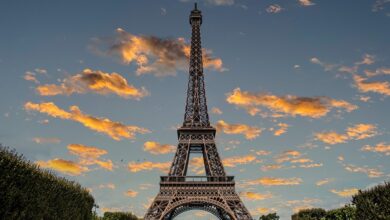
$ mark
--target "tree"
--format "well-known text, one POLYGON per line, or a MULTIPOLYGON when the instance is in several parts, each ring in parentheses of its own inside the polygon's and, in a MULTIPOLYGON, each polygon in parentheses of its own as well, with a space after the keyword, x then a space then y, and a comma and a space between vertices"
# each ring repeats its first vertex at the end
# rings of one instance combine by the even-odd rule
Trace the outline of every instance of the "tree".
POLYGON ((292 220, 321 220, 325 218, 326 216, 326 212, 324 209, 320 208, 314 208, 310 209, 305 209, 301 210, 297 213, 292 216, 292 220))
POLYGON ((344 207, 327 211, 325 219, 328 220, 352 220, 356 219, 356 207, 349 205, 344 206, 344 207))
POLYGON ((105 212, 102 220, 138 220, 138 217, 133 214, 134 213, 128 212, 105 212))
POLYGON ((275 213, 269 213, 271 214, 263 215, 258 219, 261 220, 279 220, 280 217, 275 213))

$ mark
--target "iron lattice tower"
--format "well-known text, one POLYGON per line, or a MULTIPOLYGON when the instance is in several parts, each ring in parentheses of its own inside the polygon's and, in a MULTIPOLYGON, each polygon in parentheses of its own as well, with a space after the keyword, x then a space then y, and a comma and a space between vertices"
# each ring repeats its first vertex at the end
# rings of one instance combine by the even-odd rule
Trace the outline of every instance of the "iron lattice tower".
POLYGON ((209 212, 222 220, 252 220, 251 215, 245 207, 235 190, 234 176, 227 176, 217 150, 215 139, 216 130, 210 125, 207 107, 204 82, 200 28, 202 21, 201 11, 197 9, 196 3, 195 8, 191 11, 190 18, 190 22, 192 29, 190 61, 189 76, 184 122, 182 126, 177 131, 179 141, 176 153, 169 172, 168 176, 161 176, 159 193, 150 206, 144 218, 146 220, 171 220, 183 212, 191 210, 203 210, 209 212), (190 153, 202 153, 206 176, 187 176, 187 172, 190 153))

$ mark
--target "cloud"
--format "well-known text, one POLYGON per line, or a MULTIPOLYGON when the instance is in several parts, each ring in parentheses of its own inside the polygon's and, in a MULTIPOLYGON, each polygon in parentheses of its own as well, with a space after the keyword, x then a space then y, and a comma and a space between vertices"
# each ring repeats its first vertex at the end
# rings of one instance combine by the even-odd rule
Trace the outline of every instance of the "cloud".
POLYGON ((250 140, 254 139, 260 135, 262 131, 260 128, 256 127, 249 126, 244 124, 229 124, 226 122, 222 120, 219 120, 216 125, 216 128, 221 131, 222 131, 227 134, 242 134, 244 135, 246 139, 250 140))
POLYGON ((112 183, 108 183, 106 184, 102 184, 97 187, 100 189, 106 189, 104 188, 111 189, 115 189, 116 187, 116 185, 112 183))
POLYGON ((279 136, 287 132, 287 127, 288 129, 289 125, 285 123, 278 123, 279 129, 275 130, 274 133, 275 136, 279 136))
POLYGON ((311 1, 313 0, 299 0, 300 5, 305 6, 312 6, 316 4, 311 1))
POLYGON ((344 167, 347 171, 352 172, 359 173, 363 173, 367 175, 368 177, 373 178, 377 178, 383 176, 383 172, 375 168, 361 167, 350 164, 344 164, 344 167))
POLYGON ((297 158, 301 156, 301 153, 299 151, 293 150, 287 150, 280 154, 275 157, 275 161, 278 163, 281 163, 293 160, 295 158, 297 158))
POLYGON ((61 139, 57 138, 50 138, 38 137, 34 137, 33 140, 35 143, 40 144, 57 144, 61 142, 61 139))
POLYGON ((222 6, 227 6, 232 5, 234 4, 234 0, 206 0, 206 2, 213 5, 222 6))
POLYGON ((379 134, 376 125, 370 124, 364 124, 360 123, 346 129, 345 133, 341 134, 337 133, 333 131, 316 133, 315 136, 316 140, 318 140, 328 144, 335 145, 333 144, 345 143, 349 140, 359 140, 373 137, 379 134))
POLYGON ((61 109, 53 103, 51 102, 42 103, 38 104, 30 102, 26 102, 24 106, 25 110, 30 111, 37 111, 41 113, 44 113, 52 117, 66 120, 70 120, 78 122, 82 124, 86 127, 98 132, 103 133, 109 136, 115 140, 121 140, 122 138, 133 139, 135 138, 136 133, 144 134, 151 132, 144 128, 133 126, 125 125, 119 122, 114 122, 107 118, 100 118, 85 114, 80 110, 78 106, 71 106, 69 112, 61 109))
POLYGON ((321 163, 312 163, 308 164, 300 164, 299 167, 304 168, 310 168, 321 167, 324 165, 321 163))
POLYGON ((320 65, 320 66, 324 68, 324 71, 330 71, 334 69, 337 65, 333 64, 326 63, 322 61, 316 57, 312 57, 310 60, 311 63, 320 65))
POLYGON ((237 88, 227 95, 227 102, 247 110, 249 114, 254 115, 258 114, 260 112, 262 116, 266 115, 261 113, 261 109, 258 107, 265 107, 273 113, 272 117, 283 117, 289 115, 294 117, 298 115, 299 116, 314 118, 319 118, 325 116, 333 109, 343 110, 350 112, 358 108, 357 106, 343 100, 338 100, 327 97, 300 97, 292 95, 280 96, 273 95, 269 93, 252 93, 245 91, 241 91, 240 88, 237 88))
POLYGON ((244 198, 248 199, 249 200, 255 200, 255 201, 259 200, 263 200, 272 198, 274 196, 270 193, 263 194, 259 193, 253 192, 247 191, 249 192, 243 192, 239 194, 244 198))
POLYGON ((372 11, 375 12, 381 11, 385 9, 385 4, 390 3, 390 0, 376 0, 374 4, 372 6, 372 11))
POLYGON ((43 168, 47 168, 55 170, 72 176, 79 175, 80 175, 85 172, 89 171, 88 167, 84 166, 69 160, 59 159, 61 158, 54 158, 56 159, 45 161, 36 161, 36 164, 43 168))
POLYGON ((369 54, 365 54, 362 59, 361 61, 354 63, 357 65, 371 65, 371 64, 375 63, 375 56, 369 54))
MULTIPOLYGON (((175 75, 177 70, 188 71, 188 65, 190 54, 190 46, 183 38, 173 39, 163 39, 158 37, 152 36, 135 35, 127 32, 120 28, 117 28, 115 37, 106 39, 96 37, 90 47, 95 53, 102 55, 119 57, 123 64, 130 64, 134 63, 137 67, 136 72, 137 75, 148 74, 153 74, 156 76, 164 76, 175 75)), ((225 71, 222 60, 212 56, 212 51, 207 49, 203 49, 203 63, 205 68, 209 68, 218 71, 225 71)))
POLYGON ((166 154, 171 153, 175 151, 175 146, 166 144, 161 144, 157 142, 149 141, 148 141, 144 143, 144 151, 146 151, 150 153, 155 155, 162 154, 166 154))
POLYGON ((300 178, 292 177, 294 178, 281 178, 267 177, 263 177, 255 180, 251 180, 246 183, 249 185, 255 185, 272 186, 291 185, 298 185, 302 183, 302 179, 300 178))
POLYGON ((25 71, 25 74, 23 78, 28 81, 31 81, 37 84, 41 83, 38 81, 34 72, 27 71, 26 73, 25 71))
POLYGON ((219 115, 223 114, 222 110, 216 107, 213 107, 211 110, 212 113, 215 114, 219 115))
POLYGON ((124 193, 125 196, 132 197, 133 198, 137 196, 138 192, 137 192, 133 190, 130 189, 128 190, 124 193))
POLYGON ((169 171, 169 167, 171 164, 171 162, 157 162, 145 161, 143 162, 138 162, 140 163, 135 162, 131 162, 128 164, 128 168, 130 172, 133 172, 148 171, 156 169, 161 171, 163 172, 167 172, 169 171))
POLYGON ((345 197, 349 197, 354 195, 359 192, 357 188, 348 188, 346 189, 339 190, 333 189, 329 191, 331 192, 338 195, 338 196, 345 197))
POLYGON ((279 13, 283 10, 284 10, 280 5, 276 4, 271 4, 273 5, 269 5, 266 9, 266 12, 274 14, 279 13))
POLYGON ((273 152, 264 150, 260 150, 255 152, 257 154, 255 155, 264 156, 271 154, 273 152))
POLYGON ((263 165, 261 168, 261 170, 265 172, 271 170, 275 170, 283 168, 283 165, 279 164, 271 164, 267 165, 263 165))
POLYGON ((382 67, 381 68, 377 68, 375 71, 365 70, 364 73, 369 77, 371 77, 381 75, 390 75, 390 68, 382 67))
POLYGON ((93 92, 104 95, 111 94, 115 94, 121 97, 126 98, 130 98, 138 100, 148 95, 150 93, 144 88, 137 88, 132 85, 129 85, 126 79, 117 73, 106 73, 98 70, 84 69, 83 71, 73 76, 71 76, 62 80, 60 85, 52 84, 48 84, 42 85, 37 87, 36 90, 40 95, 45 96, 66 95, 70 95, 74 93, 85 94, 83 93, 93 92))
POLYGON ((242 165, 257 161, 256 160, 256 157, 253 155, 246 155, 244 156, 238 156, 230 157, 223 159, 223 165, 226 167, 236 167, 238 165, 242 165))
POLYGON ((368 151, 380 153, 388 156, 390 155, 390 145, 388 145, 383 142, 382 143, 378 143, 378 144, 374 146, 366 145, 360 149, 363 151, 368 151))
POLYGON ((317 187, 318 186, 321 186, 327 184, 328 184, 333 181, 333 179, 327 178, 320 180, 316 182, 317 187))
POLYGON ((386 81, 381 81, 367 82, 367 78, 362 77, 357 75, 353 75, 354 85, 360 92, 365 93, 372 92, 380 94, 387 96, 390 96, 390 83, 386 81))
POLYGON ((84 166, 97 165, 104 169, 112 171, 113 169, 113 164, 111 160, 107 160, 105 161, 98 159, 103 155, 104 155, 108 153, 106 150, 102 149, 92 146, 87 146, 80 144, 71 144, 66 147, 69 151, 69 153, 75 155, 79 157, 79 164, 84 166))

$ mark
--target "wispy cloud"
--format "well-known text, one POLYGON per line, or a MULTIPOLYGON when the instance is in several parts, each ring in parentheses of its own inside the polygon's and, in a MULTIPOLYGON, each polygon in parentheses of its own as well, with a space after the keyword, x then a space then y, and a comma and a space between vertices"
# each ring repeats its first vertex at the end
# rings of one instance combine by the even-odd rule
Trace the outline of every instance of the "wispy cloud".
POLYGON ((61 139, 57 138, 53 138, 49 137, 50 138, 40 137, 34 137, 33 140, 35 143, 40 144, 57 144, 61 142, 61 139))
MULTIPOLYGON (((177 70, 187 71, 190 54, 190 46, 183 38, 171 39, 165 39, 153 36, 135 35, 127 32, 120 28, 117 28, 115 37, 109 38, 95 38, 89 48, 96 53, 101 55, 119 57, 124 64, 130 64, 134 63, 137 67, 136 71, 137 75, 148 74, 153 74, 156 76, 162 76, 175 75, 177 70)), ((225 71, 221 58, 213 58, 211 50, 203 49, 203 57, 204 67, 213 69, 217 71, 225 71)))
POLYGON ((306 7, 307 6, 312 6, 316 4, 311 0, 299 0, 299 4, 306 7))
POLYGON ((320 180, 315 183, 317 184, 315 185, 320 186, 328 184, 334 180, 334 179, 329 178, 325 178, 325 179, 320 180))
POLYGON ((225 167, 236 167, 238 165, 249 164, 247 163, 255 162, 256 160, 256 156, 252 155, 247 155, 243 156, 238 156, 228 157, 224 159, 222 161, 225 167))
POLYGON ((346 170, 350 172, 361 173, 362 173, 366 174, 368 177, 373 178, 377 178, 383 176, 383 172, 376 168, 369 168, 365 166, 366 167, 362 167, 350 164, 344 164, 345 171, 346 170))
POLYGON ((292 95, 280 96, 273 95, 269 93, 253 93, 245 91, 241 91, 240 88, 237 88, 227 95, 227 102, 247 110, 249 114, 254 115, 258 114, 265 117, 270 115, 262 111, 259 107, 264 107, 271 111, 271 117, 284 117, 289 115, 294 117, 299 116, 314 118, 318 118, 326 116, 332 109, 337 109, 341 111, 351 112, 359 107, 343 100, 338 100, 323 96, 319 97, 300 97, 292 95))
POLYGON ((295 178, 297 177, 289 178, 283 178, 267 177, 263 177, 255 180, 249 180, 247 181, 247 185, 254 185, 273 186, 292 185, 298 185, 302 183, 303 182, 301 178, 295 178))
POLYGON ((358 194, 358 189, 356 188, 348 188, 340 190, 332 189, 329 191, 339 196, 344 197, 349 197, 356 194, 357 192, 358 194))
POLYGON ((138 194, 138 192, 131 189, 128 189, 124 194, 125 196, 133 198, 137 196, 138 194))
POLYGON ((169 168, 169 167, 171 164, 171 162, 157 162, 145 161, 143 162, 130 162, 128 165, 128 167, 129 171, 133 172, 148 171, 157 169, 163 172, 168 172, 169 168))
POLYGON ((222 6, 227 6, 232 5, 236 2, 233 0, 206 0, 206 2, 213 5, 222 6))
POLYGON ((280 5, 276 4, 271 4, 273 5, 269 5, 266 9, 266 12, 274 14, 282 12, 282 10, 284 10, 280 5))
POLYGON ((385 9, 385 5, 388 3, 390 3, 390 0, 376 0, 372 6, 372 11, 375 12, 381 11, 385 9))
POLYGON ((389 156, 390 154, 390 145, 387 144, 383 142, 381 143, 379 143, 373 146, 369 145, 366 145, 360 149, 363 151, 366 151, 375 152, 389 156))
POLYGON ((82 124, 86 127, 98 132, 103 133, 109 136, 115 140, 120 140, 123 138, 134 139, 136 133, 144 134, 150 132, 147 129, 135 126, 125 125, 119 122, 114 122, 107 118, 101 118, 92 116, 84 113, 80 110, 78 106, 71 106, 69 112, 61 109, 52 102, 48 102, 37 104, 38 103, 27 102, 24 106, 25 110, 30 111, 35 111, 46 114, 52 117, 66 120, 70 120, 78 122, 82 124))
POLYGON ((279 128, 278 129, 274 131, 274 135, 277 136, 279 136, 287 132, 287 130, 289 126, 288 124, 284 123, 278 123, 279 128))
POLYGON ((353 126, 347 128, 345 132, 346 133, 338 133, 334 131, 323 132, 319 132, 315 134, 316 141, 317 140, 318 140, 328 144, 335 145, 333 144, 345 143, 349 140, 359 140, 373 137, 379 134, 376 125, 372 124, 366 124, 360 123, 362 124, 356 124, 353 126))
POLYGON ((160 154, 166 154, 171 153, 175 151, 175 146, 166 144, 161 144, 157 142, 152 141, 148 141, 144 143, 144 151, 151 152, 149 153, 157 155, 160 154))
POLYGON ((223 114, 222 110, 220 108, 214 107, 211 109, 211 112, 214 114, 220 115, 223 114))
POLYGON ((253 201, 262 200, 269 199, 273 197, 274 196, 270 193, 266 193, 264 194, 248 191, 247 192, 243 192, 239 194, 244 198, 248 199, 249 200, 255 200, 253 201))
POLYGON ((80 144, 71 144, 67 146, 69 153, 75 155, 79 157, 79 164, 85 166, 97 165, 104 169, 112 171, 113 169, 113 164, 111 160, 101 160, 100 157, 107 154, 108 153, 106 150, 102 149, 92 146, 88 146, 80 144))
POLYGON ((354 75, 353 78, 355 87, 361 92, 364 93, 372 92, 387 96, 390 96, 390 83, 386 81, 377 81, 369 82, 368 83, 367 78, 357 75, 354 75))
POLYGON ((150 93, 144 88, 137 88, 132 85, 128 84, 127 80, 124 77, 117 73, 106 73, 99 70, 84 69, 83 71, 73 76, 71 76, 62 80, 60 85, 52 84, 48 84, 42 85, 37 87, 36 90, 40 95, 45 96, 66 95, 70 95, 74 93, 80 93, 78 94, 88 93, 92 92, 105 95, 110 94, 115 94, 121 97, 126 98, 130 98, 138 100, 148 95, 150 93))
POLYGON ((66 160, 58 158, 56 158, 52 160, 44 161, 43 162, 42 160, 34 162, 40 166, 40 167, 52 169, 72 176, 78 175, 81 175, 82 173, 87 172, 89 171, 88 167, 84 166, 70 160, 66 160))
POLYGON ((222 131, 227 134, 242 134, 246 137, 245 138, 250 140, 255 138, 259 136, 260 135, 262 131, 260 128, 252 126, 249 126, 245 124, 230 124, 222 120, 219 120, 216 125, 216 128, 221 131, 222 131))

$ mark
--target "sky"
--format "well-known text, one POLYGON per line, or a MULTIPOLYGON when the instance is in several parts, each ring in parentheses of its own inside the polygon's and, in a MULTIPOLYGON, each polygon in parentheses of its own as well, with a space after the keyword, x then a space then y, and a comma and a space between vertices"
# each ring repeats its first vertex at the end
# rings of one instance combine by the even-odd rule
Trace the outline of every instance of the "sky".
MULTIPOLYGON (((390 179, 389 97, 390 93, 390 0, 203 0, 197 5, 204 15, 201 30, 204 57, 206 92, 211 123, 217 128, 216 142, 228 175, 235 175, 237 192, 255 218, 274 211, 284 219, 290 219, 291 214, 303 208, 320 207, 327 209, 338 208, 351 201, 351 196, 359 189, 366 189, 390 179)), ((183 122, 188 74, 188 57, 191 28, 187 19, 195 1, 188 0, 48 1, 26 1, 14 0, 0 2, 0 100, 0 142, 15 149, 29 160, 64 177, 76 181, 90 190, 99 207, 96 211, 131 211, 142 217, 158 191, 159 176, 166 175, 176 149, 177 139, 176 130, 183 122)), ((204 171, 197 155, 191 155, 190 175, 202 175, 204 171)), ((214 219, 210 214, 198 211, 181 214, 177 219, 214 219)))

